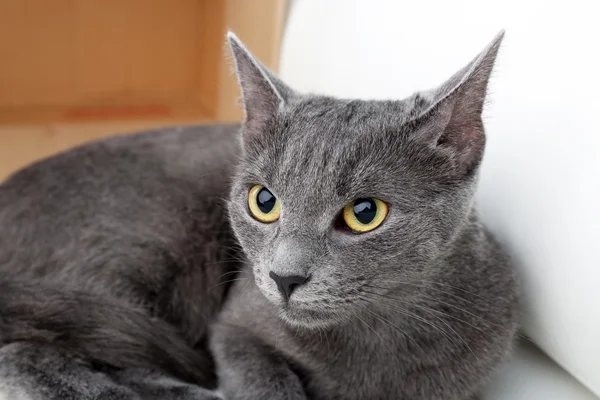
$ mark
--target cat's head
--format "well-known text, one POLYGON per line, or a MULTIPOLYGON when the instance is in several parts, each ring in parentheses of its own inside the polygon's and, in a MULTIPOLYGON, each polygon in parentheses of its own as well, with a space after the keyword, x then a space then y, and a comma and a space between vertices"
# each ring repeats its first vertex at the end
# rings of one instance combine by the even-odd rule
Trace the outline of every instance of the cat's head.
POLYGON ((449 246, 472 212, 477 173, 483 155, 485 138, 481 115, 488 81, 502 38, 502 33, 477 57, 438 88, 397 101, 350 100, 297 93, 276 77, 256 60, 233 34, 229 39, 242 92, 246 118, 241 133, 243 154, 232 188, 229 206, 232 225, 252 267, 257 286, 267 299, 278 307, 283 320, 299 326, 323 326, 349 318, 368 305, 370 299, 384 298, 388 291, 402 289, 409 296, 414 285, 449 246))

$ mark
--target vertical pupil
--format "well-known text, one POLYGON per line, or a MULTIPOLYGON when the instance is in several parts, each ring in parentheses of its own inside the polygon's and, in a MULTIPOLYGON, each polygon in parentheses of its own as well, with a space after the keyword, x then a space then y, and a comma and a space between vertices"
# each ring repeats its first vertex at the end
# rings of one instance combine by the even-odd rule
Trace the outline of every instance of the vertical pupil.
POLYGON ((270 191, 264 188, 257 194, 257 204, 260 211, 266 214, 272 211, 275 205, 276 199, 274 195, 270 191))
POLYGON ((363 224, 368 224, 373 221, 376 215, 377 211, 377 207, 375 202, 371 199, 356 199, 355 203, 353 208, 354 214, 358 221, 363 224))

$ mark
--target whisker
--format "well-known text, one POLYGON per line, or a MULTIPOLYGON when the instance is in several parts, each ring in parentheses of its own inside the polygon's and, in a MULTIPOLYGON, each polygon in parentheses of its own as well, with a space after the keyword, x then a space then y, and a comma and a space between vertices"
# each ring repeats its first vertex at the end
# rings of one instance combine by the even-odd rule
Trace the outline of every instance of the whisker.
POLYGON ((378 332, 365 321, 356 314, 355 313, 356 318, 362 322, 371 330, 375 333, 386 347, 391 355, 394 357, 395 357, 395 353, 394 353, 389 345, 378 332))
POLYGON ((366 311, 372 315, 381 322, 383 323, 397 332, 401 334, 409 341, 414 345, 429 359, 431 363, 435 363, 431 357, 407 332, 380 315, 370 310, 366 309, 366 311))
MULTIPOLYGON (((445 321, 441 318, 434 314, 433 310, 429 309, 428 307, 396 299, 398 301, 402 303, 407 305, 416 306, 420 308, 425 312, 431 315, 450 329, 453 333, 465 346, 473 355, 479 362, 479 360, 476 354, 473 350, 460 334, 454 329, 445 321)), ((449 340, 453 343, 456 343, 451 338, 447 332, 426 319, 414 314, 407 310, 396 306, 391 304, 385 304, 403 313, 408 316, 421 321, 431 326, 435 329, 439 331, 449 340)), ((369 294, 379 295, 380 294, 374 293, 369 294)))
POLYGON ((223 274, 216 279, 219 280, 224 277, 231 274, 235 274, 243 272, 243 270, 233 270, 235 271, 230 271, 223 274))
POLYGON ((397 311, 404 313, 403 314, 416 320, 424 323, 430 326, 436 330, 438 331, 452 343, 455 343, 451 336, 448 335, 448 333, 430 321, 424 318, 405 309, 400 309, 402 308, 396 307, 397 311))
POLYGON ((248 286, 251 281, 251 279, 253 279, 251 276, 250 278, 246 278, 247 280, 247 282, 243 289, 244 290, 246 290, 248 286))
MULTIPOLYGON (((395 302, 402 302, 402 303, 421 308, 425 308, 431 312, 437 313, 448 317, 465 324, 489 336, 493 337, 490 332, 485 331, 485 330, 470 323, 454 315, 438 310, 411 302, 407 302, 391 296, 378 293, 368 292, 368 293, 376 295, 380 297, 385 298, 395 302)), ((457 309, 478 319, 493 327, 507 331, 512 332, 509 328, 495 323, 455 305, 446 302, 440 299, 434 298, 427 296, 423 296, 423 297, 438 303, 457 309)), ((535 341, 528 337, 517 332, 514 335, 520 339, 523 339, 535 344, 535 341)), ((370 287, 376 289, 388 289, 370 285, 365 285, 366 287, 370 287)))
POLYGON ((322 347, 323 343, 322 335, 322 331, 320 327, 317 327, 318 333, 319 331, 320 347, 322 347))
POLYGON ((240 281, 245 280, 249 281, 249 278, 237 278, 229 280, 228 280, 212 286, 208 288, 207 287, 207 292, 214 288, 232 282, 240 281))
POLYGON ((427 280, 420 280, 423 282, 448 287, 465 293, 487 301, 491 303, 495 303, 492 300, 473 292, 460 287, 455 286, 435 281, 427 280))
POLYGON ((506 328, 502 326, 492 322, 486 319, 481 316, 476 314, 456 305, 447 302, 440 299, 433 298, 428 296, 423 296, 423 297, 445 305, 449 307, 451 307, 471 316, 478 319, 483 322, 487 324, 492 326, 501 328, 506 329, 506 328))
MULTIPOLYGON (((489 324, 495 325, 493 322, 486 320, 482 317, 472 313, 460 307, 447 302, 439 298, 435 298, 422 294, 420 296, 438 303, 446 305, 460 310, 475 317, 480 319, 489 324)), ((431 288, 441 293, 447 294, 455 298, 463 301, 473 305, 479 306, 479 304, 473 302, 460 296, 455 295, 435 288, 431 288)), ((370 287, 376 289, 383 289, 385 290, 390 288, 374 286, 375 285, 365 285, 365 287, 370 287)), ((410 285, 412 283, 405 283, 410 285)), ((392 298, 395 300, 397 298, 392 298)))
MULTIPOLYGON (((495 304, 496 302, 490 299, 484 297, 475 293, 455 286, 442 284, 437 282, 419 279, 418 281, 397 281, 389 280, 388 282, 407 285, 416 287, 420 287, 434 290, 462 300, 471 304, 477 305, 478 304, 466 298, 450 292, 446 291, 430 286, 423 284, 426 283, 435 284, 449 287, 456 290, 459 290, 465 293, 478 298, 487 302, 491 304, 495 304)), ((392 289, 390 288, 385 288, 381 287, 381 289, 392 289)))
POLYGON ((324 335, 326 339, 328 348, 328 358, 331 358, 331 350, 330 343, 328 338, 326 329, 324 329, 324 335))

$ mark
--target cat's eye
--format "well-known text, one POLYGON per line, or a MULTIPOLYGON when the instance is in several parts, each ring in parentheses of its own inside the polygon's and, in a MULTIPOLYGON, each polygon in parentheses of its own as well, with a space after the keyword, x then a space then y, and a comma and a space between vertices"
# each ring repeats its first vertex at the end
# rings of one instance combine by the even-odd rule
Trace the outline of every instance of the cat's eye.
POLYGON ((278 199, 268 189, 261 185, 254 185, 249 192, 248 203, 250 212, 253 217, 259 221, 265 223, 272 223, 279 219, 280 215, 280 205, 278 199))
POLYGON ((381 225, 385 219, 388 213, 388 207, 386 203, 376 198, 360 198, 345 206, 342 213, 343 221, 348 228, 357 233, 363 233, 371 231, 381 225))

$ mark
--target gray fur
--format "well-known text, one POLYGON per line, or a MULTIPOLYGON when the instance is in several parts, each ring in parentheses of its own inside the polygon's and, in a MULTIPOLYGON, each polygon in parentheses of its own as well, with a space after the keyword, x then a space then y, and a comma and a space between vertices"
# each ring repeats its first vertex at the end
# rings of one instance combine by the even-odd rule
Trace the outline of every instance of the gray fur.
MULTIPOLYGON (((0 345, 17 341, 28 341, 42 348, 53 346, 90 360, 93 365, 107 365, 120 369, 157 369, 169 375, 210 388, 216 385, 212 360, 207 350, 207 326, 219 310, 235 272, 241 268, 239 248, 233 239, 226 216, 225 203, 234 161, 239 154, 238 125, 165 129, 113 138, 89 144, 39 162, 15 174, 0 186, 0 345)), ((75 388, 77 378, 72 375, 75 388)))
POLYGON ((79 357, 58 347, 44 346, 21 342, 7 345, 0 349, 0 400, 4 394, 7 399, 16 400, 18 394, 24 399, 89 400, 97 399, 132 400, 155 400, 218 399, 217 395, 198 386, 184 383, 167 377, 162 373, 151 370, 129 369, 124 372, 105 366, 101 369, 85 357, 79 357))
MULTIPOLYGON (((440 87, 400 101, 345 100, 296 93, 256 61, 234 36, 229 36, 247 112, 239 143, 232 125, 147 133, 95 143, 47 160, 20 172, 0 187, 0 268, 12 290, 23 291, 30 285, 63 293, 43 301, 47 312, 34 313, 18 295, 0 303, 0 342, 31 341, 51 362, 68 364, 74 374, 70 384, 81 391, 88 374, 96 374, 99 388, 107 387, 106 378, 129 391, 144 386, 143 371, 180 386, 192 382, 211 388, 210 359, 205 346, 207 339, 215 359, 220 388, 225 399, 474 399, 493 371, 509 354, 517 327, 517 284, 508 257, 478 219, 473 199, 485 138, 481 116, 487 84, 501 39, 500 35, 481 55, 440 87), (361 197, 378 197, 391 205, 388 217, 380 227, 362 235, 338 229, 339 211, 352 200, 361 197), (255 183, 268 187, 281 202, 281 219, 271 224, 260 223, 248 214, 247 192, 255 183), (286 304, 268 274, 272 271, 280 275, 311 275, 309 282, 296 290, 286 304), (89 310, 106 309, 86 318, 60 313, 70 324, 62 323, 56 312, 68 301, 76 311, 78 297, 89 299, 89 310), (109 306, 113 301, 123 308, 122 315, 141 315, 140 321, 129 325, 109 306), (134 333, 150 330, 142 317, 156 319, 159 336, 134 333), (103 340, 122 350, 111 356, 103 340), (236 243, 240 243, 246 262, 241 265, 236 243), (228 196, 228 220, 221 201, 228 196), (165 355, 175 345, 178 357, 165 355), (204 354, 198 362, 191 347, 204 354)), ((44 386, 42 377, 32 372, 18 387, 44 386)), ((15 364, 32 365, 29 357, 23 357, 15 364)), ((218 396, 199 392, 188 397, 218 396)))

